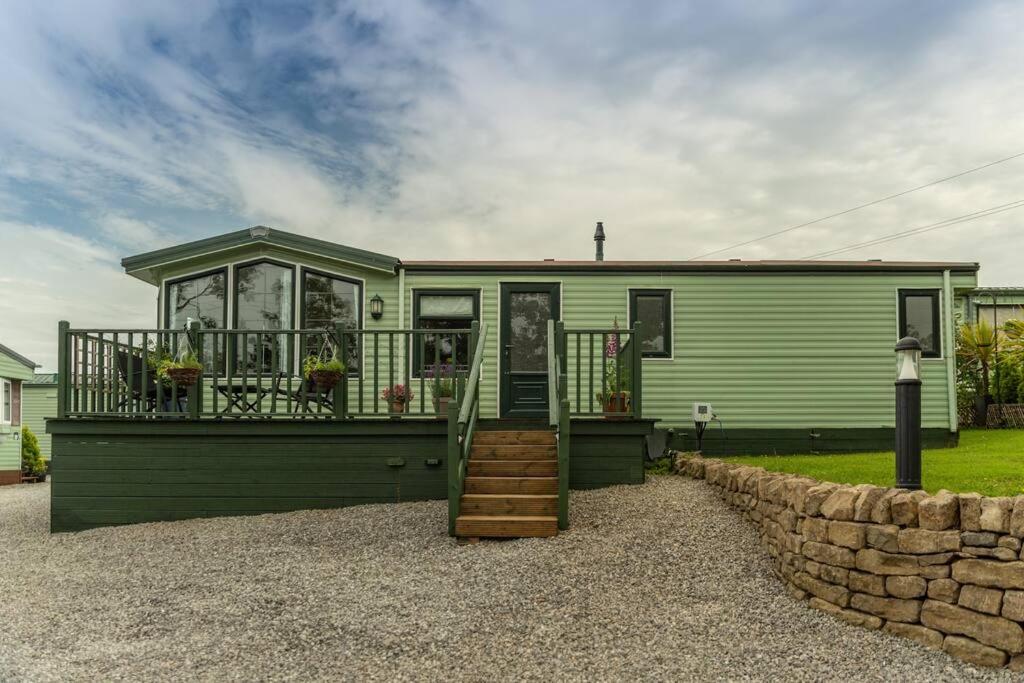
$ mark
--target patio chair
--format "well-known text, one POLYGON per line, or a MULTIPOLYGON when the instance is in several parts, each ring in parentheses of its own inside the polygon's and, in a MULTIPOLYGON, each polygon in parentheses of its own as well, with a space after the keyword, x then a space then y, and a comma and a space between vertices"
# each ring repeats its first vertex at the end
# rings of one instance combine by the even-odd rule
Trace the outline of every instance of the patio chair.
MULTIPOLYGON (((157 406, 161 393, 155 370, 149 370, 145 375, 145 385, 144 387, 143 366, 145 359, 140 355, 117 349, 117 360, 119 375, 126 388, 131 387, 131 395, 124 394, 118 406, 119 411, 123 410, 128 407, 130 400, 142 402, 144 412, 156 412, 157 406), (132 365, 131 382, 129 382, 129 357, 132 365)), ((177 407, 179 412, 186 412, 187 393, 179 391, 177 399, 177 407)), ((164 386, 163 393, 165 404, 169 405, 172 400, 172 391, 164 386)))

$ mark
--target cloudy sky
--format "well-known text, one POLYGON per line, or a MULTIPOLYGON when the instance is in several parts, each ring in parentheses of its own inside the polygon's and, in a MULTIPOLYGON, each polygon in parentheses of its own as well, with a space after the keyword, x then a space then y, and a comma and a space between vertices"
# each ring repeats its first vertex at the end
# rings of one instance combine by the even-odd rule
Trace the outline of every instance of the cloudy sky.
MULTIPOLYGON (((609 258, 689 258, 1024 152, 1024 4, 1017 2, 594 2, 328 1, 307 3, 9 1, 0 7, 0 341, 52 368, 57 321, 122 327, 153 324, 155 290, 121 274, 119 257, 260 223, 407 258, 590 258, 594 220, 606 221, 609 258)), ((799 258, 1024 199, 1023 157, 870 208, 718 254, 717 258, 799 258)), ((980 261, 984 285, 1023 285, 1024 208, 839 255, 833 258, 941 259, 980 261)))

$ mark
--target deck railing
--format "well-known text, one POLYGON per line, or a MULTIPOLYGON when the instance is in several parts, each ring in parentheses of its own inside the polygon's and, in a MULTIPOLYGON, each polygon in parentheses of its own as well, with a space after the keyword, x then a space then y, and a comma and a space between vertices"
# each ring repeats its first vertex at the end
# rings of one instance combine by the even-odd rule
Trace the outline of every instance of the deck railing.
POLYGON ((455 525, 460 512, 461 501, 472 443, 480 413, 480 387, 488 327, 486 323, 481 327, 474 321, 472 330, 475 343, 471 348, 471 363, 468 378, 465 384, 465 390, 460 396, 460 402, 449 404, 448 421, 448 479, 449 535, 455 536, 455 525))
POLYGON ((636 322, 633 328, 589 329, 565 329, 559 322, 555 327, 555 335, 559 348, 555 351, 562 365, 559 375, 564 392, 562 396, 571 402, 570 414, 575 417, 607 417, 640 418, 642 414, 642 375, 640 322, 636 322))
POLYGON ((380 329, 289 329, 285 330, 205 329, 193 322, 188 329, 72 329, 67 322, 60 322, 58 334, 58 413, 60 417, 197 418, 254 417, 262 418, 437 417, 438 410, 434 398, 447 397, 457 406, 463 394, 470 364, 469 352, 476 346, 477 329, 380 329), (340 381, 331 390, 318 386, 303 370, 304 360, 310 356, 326 360, 336 357, 347 367, 340 381), (161 364, 179 359, 190 352, 204 368, 199 383, 187 388, 179 386, 160 371, 161 364), (393 392, 398 384, 405 389, 397 401, 381 394, 386 388, 393 392))

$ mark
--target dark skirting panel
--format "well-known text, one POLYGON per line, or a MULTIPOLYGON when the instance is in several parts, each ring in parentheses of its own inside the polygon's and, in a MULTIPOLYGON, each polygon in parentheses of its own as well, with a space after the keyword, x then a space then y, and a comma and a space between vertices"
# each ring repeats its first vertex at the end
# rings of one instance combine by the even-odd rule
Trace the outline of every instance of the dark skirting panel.
MULTIPOLYGON (((102 526, 205 517, 257 514, 367 504, 447 498, 447 425, 446 421, 326 420, 320 421, 50 420, 47 427, 53 438, 51 505, 51 532, 72 531, 102 526)), ((644 436, 651 430, 651 421, 576 421, 572 424, 570 487, 593 488, 615 484, 642 483, 644 436)))

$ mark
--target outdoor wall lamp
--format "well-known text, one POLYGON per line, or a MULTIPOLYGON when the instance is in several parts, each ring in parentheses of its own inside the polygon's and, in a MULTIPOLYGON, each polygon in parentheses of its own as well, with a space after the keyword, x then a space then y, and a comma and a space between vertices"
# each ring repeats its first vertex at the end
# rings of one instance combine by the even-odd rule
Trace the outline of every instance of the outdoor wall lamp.
POLYGON ((915 490, 921 489, 921 394, 920 361, 922 350, 920 342, 914 337, 905 337, 898 342, 895 348, 897 358, 895 443, 897 487, 915 490))
POLYGON ((377 293, 370 299, 370 312, 373 319, 378 320, 382 317, 384 301, 377 293))

